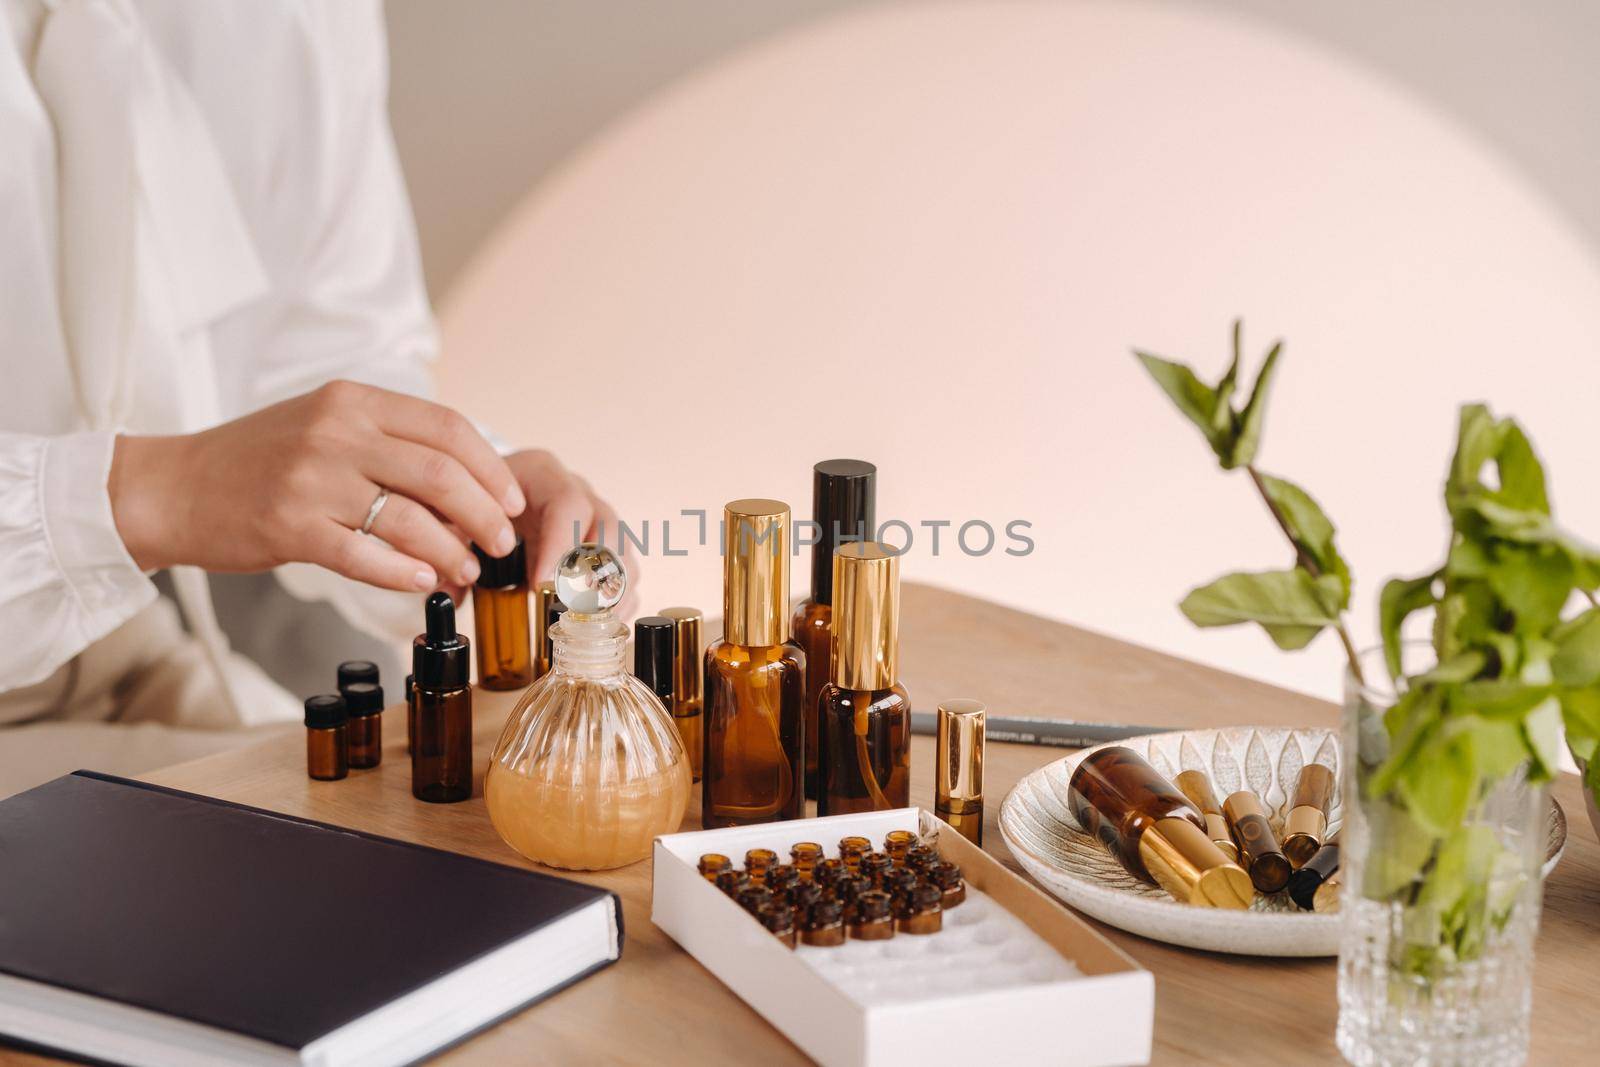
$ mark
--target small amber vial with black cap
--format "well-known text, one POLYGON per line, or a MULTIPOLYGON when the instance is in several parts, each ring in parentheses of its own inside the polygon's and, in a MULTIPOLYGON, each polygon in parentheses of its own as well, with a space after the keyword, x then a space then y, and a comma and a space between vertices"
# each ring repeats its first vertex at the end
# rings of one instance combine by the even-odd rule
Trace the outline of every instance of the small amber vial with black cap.
POLYGON ((924 935, 938 932, 942 927, 941 891, 936 886, 924 883, 915 886, 898 904, 896 911, 896 925, 899 932, 910 934, 924 935))
POLYGON ((893 869, 894 865, 892 860, 887 854, 880 852, 871 852, 861 857, 857 867, 857 872, 872 881, 874 885, 880 884, 884 872, 893 869))
POLYGON ((906 830, 894 830, 885 835, 883 851, 894 861, 895 865, 904 865, 907 850, 918 844, 918 837, 914 832, 906 830))
POLYGON ((964 902, 966 898, 966 889, 960 866, 948 861, 938 861, 928 868, 926 874, 927 883, 937 887, 941 892, 941 908, 948 910, 964 902))
POLYGON ((793 912, 788 906, 776 903, 770 903, 757 910, 755 916, 762 926, 788 947, 793 949, 797 941, 797 930, 793 912))
POLYGON ((800 928, 800 943, 813 946, 836 946, 844 943, 846 936, 842 907, 838 901, 824 899, 817 902, 809 910, 800 928))
POLYGON ((509 690, 525 688, 535 680, 530 628, 529 593, 524 541, 519 538, 511 552, 503 557, 492 557, 475 543, 470 546, 481 567, 472 592, 477 651, 478 685, 488 690, 509 690))
POLYGON ((868 838, 860 836, 846 836, 840 840, 839 847, 840 857, 848 867, 855 870, 861 858, 871 850, 872 844, 868 838))
POLYGON ((822 846, 815 842, 798 842, 791 847, 790 851, 791 863, 798 870, 801 880, 811 880, 816 864, 822 860, 824 856, 822 846))
POLYGON ((348 772, 348 749, 347 712, 344 699, 336 694, 325 694, 307 698, 304 703, 304 719, 307 730, 307 765, 309 778, 319 780, 337 780, 345 778, 348 772))
POLYGON ((894 937, 895 926, 890 895, 879 890, 867 890, 856 899, 854 915, 849 924, 849 936, 854 939, 867 941, 884 940, 894 937))
POLYGON ((371 682, 357 682, 346 686, 343 692, 348 716, 347 727, 349 742, 349 767, 359 769, 370 769, 380 765, 382 753, 382 713, 384 702, 382 687, 371 682))
POLYGON ((732 868, 731 859, 726 855, 714 853, 708 853, 701 856, 698 862, 698 871, 706 880, 714 882, 719 874, 732 868))

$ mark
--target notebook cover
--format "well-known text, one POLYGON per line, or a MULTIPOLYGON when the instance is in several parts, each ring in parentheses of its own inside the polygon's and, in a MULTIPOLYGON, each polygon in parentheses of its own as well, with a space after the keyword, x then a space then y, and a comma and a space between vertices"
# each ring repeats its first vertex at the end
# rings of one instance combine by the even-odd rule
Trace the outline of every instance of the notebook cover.
POLYGON ((614 893, 543 874, 95 772, 79 771, 0 802, 0 972, 159 1012, 295 1049, 603 896, 612 898, 620 947, 622 914, 614 893))

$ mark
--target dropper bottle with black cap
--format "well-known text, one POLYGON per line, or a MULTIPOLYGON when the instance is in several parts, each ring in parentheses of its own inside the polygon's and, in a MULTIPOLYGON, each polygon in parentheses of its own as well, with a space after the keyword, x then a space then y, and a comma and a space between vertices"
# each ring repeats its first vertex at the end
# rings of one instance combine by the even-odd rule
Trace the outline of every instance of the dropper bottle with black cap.
POLYGON ((820 529, 812 547, 810 596, 799 604, 791 628, 793 639, 805 652, 807 666, 804 705, 805 751, 805 795, 815 800, 819 795, 818 757, 820 749, 819 700, 823 687, 832 679, 831 631, 834 555, 841 544, 875 540, 875 464, 859 460, 834 458, 814 465, 813 519, 820 529))
POLYGON ((415 740, 412 750, 412 793, 418 799, 434 803, 449 803, 469 799, 472 791, 472 710, 470 682, 471 643, 456 631, 454 603, 448 594, 436 591, 426 602, 426 631, 413 640, 415 740))

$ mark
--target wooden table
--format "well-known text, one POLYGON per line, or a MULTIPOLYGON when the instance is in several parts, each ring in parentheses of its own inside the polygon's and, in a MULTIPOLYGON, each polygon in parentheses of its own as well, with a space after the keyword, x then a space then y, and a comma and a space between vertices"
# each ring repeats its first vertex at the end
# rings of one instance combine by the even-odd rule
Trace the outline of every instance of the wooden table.
MULTIPOLYGON (((1335 706, 1099 635, 933 588, 907 584, 903 593, 902 680, 920 707, 960 694, 984 699, 995 713, 1182 726, 1336 724, 1335 706)), ((453 1050, 440 1061, 448 1064, 530 1062, 805 1062, 802 1054, 650 923, 650 864, 641 863, 618 872, 576 877, 618 891, 625 907, 626 945, 620 962, 453 1050)), ((1340 1062, 1332 1040, 1336 1014, 1333 960, 1283 960, 1227 956, 1171 947, 1094 923, 1157 977, 1155 1064, 1308 1064, 1340 1062)), ((484 813, 480 780, 473 801, 447 806, 423 805, 410 797, 403 719, 397 707, 386 716, 384 764, 335 784, 309 781, 304 772, 303 732, 295 728, 251 748, 178 766, 149 777, 161 784, 508 863, 524 862, 496 837, 484 813)), ((1585 816, 1576 777, 1567 775, 1554 791, 1570 817, 1566 856, 1548 881, 1537 954, 1532 1063, 1596 1062, 1600 1048, 1600 846, 1585 816)), ((1015 869, 996 822, 1001 801, 1022 775, 1062 755, 1061 750, 991 743, 986 764, 986 849, 1015 869)), ((482 767, 516 694, 476 694, 478 764, 482 767)), ((932 739, 914 739, 912 802, 932 808, 932 739)), ((0 1064, 43 1064, 46 1059, 0 1049, 0 1064)), ((1063 1020, 1063 1041, 1075 1027, 1093 1020, 1063 1020)), ((696 801, 685 826, 699 822, 696 801)))

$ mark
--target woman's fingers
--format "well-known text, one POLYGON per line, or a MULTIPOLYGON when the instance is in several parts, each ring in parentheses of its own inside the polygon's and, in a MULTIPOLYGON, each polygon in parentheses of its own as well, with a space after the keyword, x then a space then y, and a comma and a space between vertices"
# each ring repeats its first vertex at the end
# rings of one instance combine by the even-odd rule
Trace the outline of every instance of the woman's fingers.
POLYGON ((590 534, 595 514, 594 501, 582 488, 574 484, 549 499, 540 512, 534 544, 530 546, 533 563, 533 574, 537 580, 553 577, 558 561, 575 543, 590 534))
POLYGON ((480 565, 470 549, 427 509, 399 492, 391 491, 387 502, 372 526, 371 532, 405 554, 429 564, 435 571, 440 582, 471 585, 479 575, 480 565))
MULTIPOLYGON (((460 462, 445 452, 394 437, 383 437, 358 460, 364 474, 375 482, 400 493, 456 525, 492 557, 508 555, 515 546, 515 531, 503 508, 460 462)), ((455 580, 460 572, 454 568, 439 571, 448 580, 455 580)), ((405 521, 420 523, 420 519, 409 515, 405 521)), ((422 556, 430 561, 444 557, 422 556)), ((439 526, 438 520, 429 516, 434 526, 439 526)), ((386 532, 385 540, 395 541, 386 532)))
POLYGON ((420 444, 453 458, 475 479, 508 516, 515 517, 526 508, 526 497, 506 462, 465 417, 447 407, 403 394, 375 391, 368 405, 374 422, 387 435, 420 444))
POLYGON ((376 539, 342 526, 330 518, 317 523, 307 534, 306 559, 354 580, 380 587, 407 592, 430 591, 438 584, 437 573, 431 565, 400 552, 376 539))

